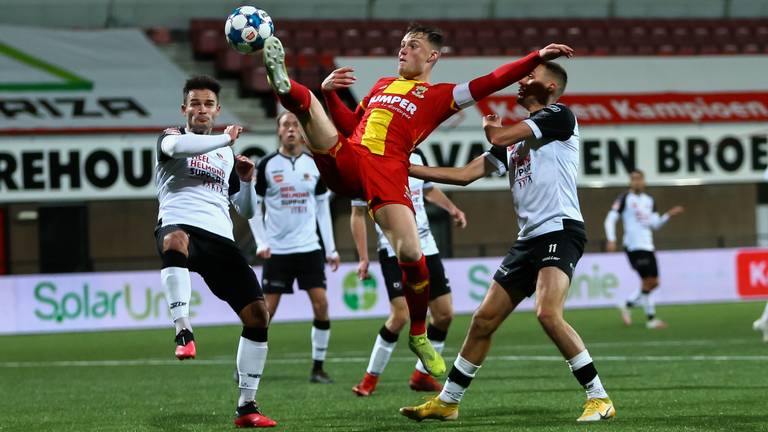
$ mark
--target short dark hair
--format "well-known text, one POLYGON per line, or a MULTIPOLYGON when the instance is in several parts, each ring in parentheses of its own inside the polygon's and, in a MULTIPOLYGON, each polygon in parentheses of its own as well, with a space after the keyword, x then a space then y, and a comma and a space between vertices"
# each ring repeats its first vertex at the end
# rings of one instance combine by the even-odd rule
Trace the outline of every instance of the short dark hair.
POLYGON ((637 173, 643 177, 645 177, 645 175, 643 171, 639 169, 636 168, 630 171, 630 175, 637 173))
POLYGON ((406 34, 413 33, 421 33, 425 35, 427 39, 437 50, 441 50, 444 44, 444 33, 438 28, 425 25, 414 22, 411 22, 406 30, 406 34))
POLYGON ((559 64, 552 61, 546 61, 541 64, 547 71, 548 73, 552 74, 559 83, 559 91, 557 95, 558 99, 563 93, 567 85, 568 78, 566 70, 559 64))
POLYGON ((191 90, 211 90, 216 96, 217 102, 218 102, 221 85, 216 79, 207 75, 197 75, 191 77, 187 80, 183 89, 183 100, 186 104, 187 96, 191 90))
POLYGON ((281 120, 287 115, 290 114, 292 114, 292 112, 287 110, 283 110, 285 111, 281 111, 276 117, 276 122, 279 129, 281 120))

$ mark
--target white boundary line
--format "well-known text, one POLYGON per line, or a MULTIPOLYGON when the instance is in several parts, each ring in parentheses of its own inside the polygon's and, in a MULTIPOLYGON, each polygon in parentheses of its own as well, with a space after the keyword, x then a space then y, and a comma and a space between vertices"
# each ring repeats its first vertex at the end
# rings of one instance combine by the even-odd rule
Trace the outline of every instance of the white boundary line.
MULTIPOLYGON (((154 359, 136 359, 134 360, 55 361, 45 362, 0 362, 0 369, 27 368, 76 367, 114 367, 137 366, 182 366, 178 360, 154 359)), ((596 356, 595 361, 634 362, 638 361, 651 362, 679 362, 720 361, 755 361, 764 362, 768 361, 768 355, 692 355, 688 356, 596 356)), ((562 362, 566 361, 560 356, 519 356, 512 355, 508 356, 489 356, 485 361, 532 362, 562 362)), ((235 358, 216 358, 212 359, 203 359, 184 362, 184 365, 235 365, 235 358)), ((309 362, 309 358, 268 358, 267 364, 300 364, 309 362)), ((325 361, 329 363, 360 363, 368 361, 368 357, 333 357, 325 361)), ((401 362, 414 362, 415 357, 393 357, 390 361, 401 362)))

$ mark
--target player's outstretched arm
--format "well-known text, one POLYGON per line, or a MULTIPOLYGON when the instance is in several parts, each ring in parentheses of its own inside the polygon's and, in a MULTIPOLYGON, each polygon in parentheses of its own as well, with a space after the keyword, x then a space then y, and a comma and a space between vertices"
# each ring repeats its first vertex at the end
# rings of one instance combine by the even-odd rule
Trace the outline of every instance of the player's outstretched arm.
POLYGON ((351 67, 343 67, 335 70, 325 78, 321 86, 324 97, 329 113, 334 124, 342 135, 347 136, 351 135, 362 117, 362 110, 351 111, 344 103, 337 94, 337 90, 351 87, 356 80, 351 67))
POLYGON ((160 148, 163 153, 172 158, 184 158, 204 154, 218 148, 233 144, 239 136, 243 129, 240 125, 230 125, 225 128, 225 133, 216 135, 208 135, 188 133, 186 134, 173 134, 167 135, 161 140, 160 148))
POLYGON ((359 258, 358 270, 357 273, 360 280, 368 279, 368 275, 369 259, 367 245, 366 206, 353 205, 351 209, 350 220, 350 228, 359 258))
POLYGON ((451 184, 464 186, 493 172, 497 171, 497 167, 492 164, 484 155, 479 156, 463 167, 431 167, 412 164, 409 169, 409 176, 438 183, 451 184))
POLYGON ((681 214, 685 209, 681 206, 675 206, 669 210, 665 213, 661 215, 654 211, 651 216, 649 223, 650 227, 654 230, 658 230, 662 228, 669 220, 673 216, 681 214))
POLYGON ((491 114, 483 117, 483 127, 487 139, 492 145, 502 147, 507 147, 529 138, 534 138, 535 136, 530 126, 524 122, 519 122, 513 125, 507 126, 502 126, 500 118, 495 114, 491 114))
POLYGON ((552 60, 562 56, 571 57, 573 54, 573 49, 567 45, 561 44, 551 44, 539 50, 531 53, 525 57, 514 62, 503 65, 486 75, 474 79, 469 82, 469 91, 474 101, 478 101, 490 95, 515 83, 527 75, 542 62, 552 60))

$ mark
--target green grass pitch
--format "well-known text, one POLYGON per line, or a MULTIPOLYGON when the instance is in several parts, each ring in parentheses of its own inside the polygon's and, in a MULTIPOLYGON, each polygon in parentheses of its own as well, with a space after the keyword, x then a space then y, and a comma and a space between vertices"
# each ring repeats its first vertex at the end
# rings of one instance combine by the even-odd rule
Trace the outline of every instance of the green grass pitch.
MULTIPOLYGON (((279 421, 276 430, 303 431, 414 431, 418 430, 519 431, 619 430, 623 431, 768 430, 768 347, 750 325, 763 309, 762 301, 724 304, 659 307, 659 316, 671 324, 666 330, 645 330, 640 310, 635 310, 636 325, 626 329, 614 309, 568 311, 566 317, 585 339, 603 381, 617 408, 617 419, 602 424, 582 425, 576 423, 585 395, 530 312, 513 314, 495 337, 490 356, 465 396, 458 422, 413 422, 397 414, 398 407, 419 402, 425 394, 412 392, 406 383, 415 362, 405 343, 405 331, 374 395, 366 399, 354 396, 350 388, 362 377, 374 339, 383 320, 333 321, 327 369, 336 382, 330 385, 309 384, 310 354, 309 323, 275 324, 270 330, 270 352, 257 398, 265 414, 279 421)), ((237 392, 232 375, 239 327, 196 328, 199 359, 182 363, 172 358, 173 330, 157 330, 0 337, 0 431, 230 431, 237 392)), ((456 317, 446 345, 445 358, 451 364, 467 330, 469 316, 456 317)))

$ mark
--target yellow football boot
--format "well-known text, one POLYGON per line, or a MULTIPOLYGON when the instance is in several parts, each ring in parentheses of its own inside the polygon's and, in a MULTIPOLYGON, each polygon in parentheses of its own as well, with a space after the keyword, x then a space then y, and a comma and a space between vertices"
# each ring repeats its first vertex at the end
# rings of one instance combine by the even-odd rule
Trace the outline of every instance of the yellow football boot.
POLYGON ((616 411, 612 402, 609 398, 589 398, 584 406, 584 410, 582 414, 577 420, 579 422, 589 422, 607 420, 614 418, 616 414, 616 411))
POLYGON ((421 361, 423 365, 430 375, 437 377, 444 375, 446 371, 446 366, 444 361, 440 354, 435 349, 427 338, 426 333, 418 335, 409 335, 409 348, 421 361))
POLYGON ((443 421, 454 420, 458 419, 458 412, 459 404, 446 403, 439 399, 439 396, 424 398, 428 401, 418 406, 406 407, 400 408, 399 412, 403 415, 409 418, 420 422, 425 419, 435 419, 443 421))

